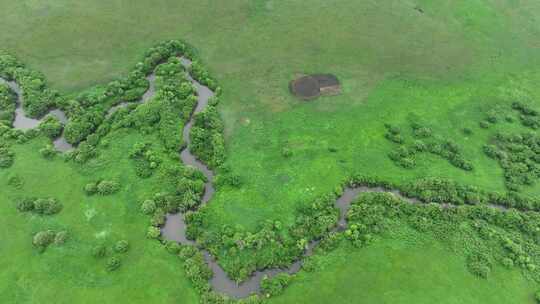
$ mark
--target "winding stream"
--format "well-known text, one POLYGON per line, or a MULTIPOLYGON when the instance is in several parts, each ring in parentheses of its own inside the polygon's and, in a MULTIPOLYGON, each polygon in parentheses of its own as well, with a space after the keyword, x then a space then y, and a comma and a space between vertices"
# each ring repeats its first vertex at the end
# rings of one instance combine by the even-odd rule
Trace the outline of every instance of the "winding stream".
MULTIPOLYGON (((21 130, 27 130, 32 129, 38 127, 41 122, 44 118, 38 119, 34 119, 26 116, 23 109, 23 97, 22 90, 16 82, 12 81, 7 81, 0 77, 0 84, 7 84, 10 88, 10 89, 16 93, 17 97, 15 113, 15 118, 13 122, 13 128, 21 130)), ((66 141, 63 134, 52 142, 58 151, 64 152, 73 149, 73 146, 66 141)), ((52 115, 57 117, 61 123, 65 126, 68 120, 64 112, 58 109, 53 109, 48 114, 52 115)))
POLYGON ((146 77, 146 79, 149 83, 149 87, 140 100, 136 102, 122 102, 110 108, 107 112, 106 116, 107 118, 109 117, 117 111, 122 108, 124 108, 131 104, 135 104, 136 103, 141 104, 146 102, 155 96, 156 91, 155 88, 155 84, 156 76, 155 72, 152 72, 151 74, 146 77))
MULTIPOLYGON (((39 126, 43 118, 37 119, 31 118, 25 115, 23 108, 23 96, 21 87, 15 81, 8 81, 0 77, 0 84, 7 84, 10 88, 10 89, 16 93, 17 97, 15 113, 15 118, 13 122, 13 128, 21 130, 26 130, 33 129, 39 126)), ((142 97, 137 103, 141 104, 146 102, 155 96, 155 82, 156 76, 154 71, 146 78, 149 83, 149 87, 142 97)), ((53 143, 56 149, 61 152, 65 152, 75 148, 71 144, 67 142, 63 133, 59 137, 54 140, 53 143)), ((58 109, 54 109, 47 113, 58 118, 61 123, 65 126, 68 121, 68 119, 63 111, 58 109)), ((127 106, 134 103, 132 102, 123 102, 110 108, 107 113, 106 117, 110 117, 116 111, 127 106)))
MULTIPOLYGON (((214 291, 225 294, 233 298, 243 298, 253 294, 260 294, 260 282, 264 276, 272 277, 283 272, 293 274, 297 272, 301 269, 302 263, 301 259, 295 262, 287 268, 274 268, 254 272, 249 279, 239 284, 229 278, 226 273, 208 251, 202 250, 206 262, 213 272, 213 276, 210 283, 214 291)), ((183 138, 188 146, 180 152, 181 159, 185 165, 195 167, 205 175, 207 179, 201 205, 207 203, 211 198, 215 191, 212 182, 214 178, 214 173, 203 163, 198 160, 189 150, 190 140, 190 132, 194 122, 193 115, 199 113, 208 105, 208 101, 214 94, 210 89, 202 85, 191 77, 188 72, 188 77, 197 89, 198 97, 198 102, 189 121, 185 126, 183 132, 183 138)), ((418 203, 418 200, 406 197, 396 190, 390 190, 379 187, 369 187, 362 186, 353 188, 346 188, 343 193, 336 201, 335 205, 340 210, 339 223, 332 231, 340 231, 346 228, 347 224, 346 217, 347 212, 351 204, 361 193, 370 192, 385 192, 390 193, 402 199, 412 203, 418 203)), ((195 241, 189 240, 186 236, 186 225, 183 214, 167 214, 166 223, 161 229, 162 236, 167 240, 179 242, 183 244, 196 245, 195 241)), ((316 240, 308 244, 307 248, 302 257, 310 256, 313 252, 314 247, 320 242, 316 240)), ((181 61, 185 68, 189 68, 191 61, 181 57, 181 61)))

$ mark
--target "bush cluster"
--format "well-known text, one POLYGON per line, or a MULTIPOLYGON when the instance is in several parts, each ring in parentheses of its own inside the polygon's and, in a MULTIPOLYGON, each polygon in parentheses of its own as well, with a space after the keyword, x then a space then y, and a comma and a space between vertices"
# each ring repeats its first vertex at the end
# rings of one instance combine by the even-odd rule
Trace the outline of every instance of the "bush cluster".
POLYGON ((62 134, 63 129, 63 125, 57 117, 53 115, 49 114, 41 121, 39 125, 39 129, 43 134, 52 139, 54 139, 58 137, 62 134))
POLYGON ((289 284, 291 280, 291 275, 285 273, 281 273, 271 278, 267 276, 264 277, 261 282, 261 292, 267 297, 275 296, 281 294, 284 290, 289 284))
POLYGON ((158 167, 161 162, 161 160, 154 151, 151 150, 152 143, 147 142, 141 143, 136 143, 133 147, 129 154, 129 157, 134 160, 136 173, 139 177, 146 178, 150 177, 158 167))
POLYGON ((66 231, 62 231, 56 232, 52 230, 43 230, 45 231, 40 231, 35 234, 32 240, 32 244, 41 252, 45 251, 49 245, 53 244, 58 245, 63 245, 68 238, 68 234, 66 231))
POLYGON ((21 212, 31 212, 42 215, 53 215, 58 213, 62 210, 63 206, 59 201, 53 198, 21 198, 17 203, 16 208, 21 212))
POLYGON ((430 153, 441 157, 448 160, 451 164, 458 168, 469 171, 473 169, 472 164, 465 159, 458 145, 453 141, 432 136, 432 130, 428 127, 415 122, 411 123, 412 134, 415 140, 411 143, 407 144, 400 128, 388 124, 386 125, 387 131, 385 137, 395 143, 400 144, 397 148, 389 153, 389 157, 395 164, 404 168, 413 168, 417 165, 415 156, 419 153, 430 153))
POLYGON ((115 193, 119 191, 120 189, 120 185, 117 181, 105 180, 102 180, 98 181, 89 183, 84 186, 84 192, 88 195, 92 195, 97 194, 105 196, 106 195, 110 195, 115 193))
POLYGON ((7 84, 0 83, 0 124, 7 126, 11 126, 15 118, 15 113, 17 96, 10 88, 7 84))
POLYGON ((51 159, 55 157, 58 153, 58 152, 54 146, 50 144, 47 144, 47 145, 39 150, 39 153, 46 159, 51 159))
POLYGON ((225 148, 223 134, 223 124, 215 106, 208 106, 205 110, 194 116, 194 124, 191 130, 191 140, 190 151, 211 168, 215 168, 220 166, 224 163, 225 157, 225 148))
POLYGON ((492 158, 497 160, 504 171, 505 183, 508 189, 514 191, 519 191, 519 186, 526 185, 532 185, 540 176, 540 136, 534 133, 508 134, 498 133, 491 140, 491 144, 485 145, 484 150, 485 154, 492 158))
POLYGON ((11 167, 14 162, 15 156, 16 155, 12 152, 7 143, 4 143, 0 141, 0 168, 7 168, 11 167))
POLYGON ((527 105, 523 103, 517 102, 512 103, 512 108, 520 113, 520 117, 522 124, 526 126, 536 130, 536 129, 540 128, 540 119, 539 112, 533 109, 527 105))

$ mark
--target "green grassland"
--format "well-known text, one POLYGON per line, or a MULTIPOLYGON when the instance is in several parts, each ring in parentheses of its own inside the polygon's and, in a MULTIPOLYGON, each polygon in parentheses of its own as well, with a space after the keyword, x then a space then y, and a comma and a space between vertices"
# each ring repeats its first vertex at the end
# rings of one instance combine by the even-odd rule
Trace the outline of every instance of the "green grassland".
MULTIPOLYGON (((254 231, 265 218, 293 224, 297 207, 333 190, 354 172, 376 177, 399 185, 425 176, 442 177, 490 191, 504 191, 503 172, 497 162, 483 154, 482 147, 497 130, 526 130, 517 123, 501 122, 485 130, 478 126, 488 110, 498 105, 507 110, 512 101, 520 100, 540 109, 540 2, 532 0, 388 1, 361 0, 341 1, 292 1, 233 0, 221 2, 194 0, 161 0, 150 3, 138 0, 86 1, 0 0, 0 47, 12 53, 35 70, 45 73, 51 87, 71 94, 126 74, 148 48, 165 39, 183 38, 199 50, 201 58, 224 89, 219 108, 225 127, 228 166, 239 176, 242 186, 220 188, 204 213, 210 230, 218 230, 225 224, 254 231), (446 160, 430 155, 421 155, 414 170, 397 167, 386 155, 396 146, 384 138, 386 122, 407 128, 411 117, 417 117, 439 136, 455 141, 475 167, 471 172, 452 167, 446 160), (336 74, 343 85, 343 94, 306 103, 289 95, 287 83, 300 73, 325 72, 336 74), (282 155, 284 147, 293 152, 289 158, 282 155), (474 131, 465 136, 464 127, 474 131)), ((43 146, 41 139, 15 146, 16 160, 12 168, 0 171, 0 221, 8 227, 0 232, 0 293, 7 303, 98 303, 131 302, 192 303, 199 299, 183 272, 182 263, 144 236, 148 221, 138 210, 140 201, 160 188, 157 180, 136 178, 125 154, 142 134, 112 134, 111 145, 100 153, 100 159, 83 166, 60 160, 44 160, 37 151, 43 146), (56 197, 65 205, 62 213, 47 219, 18 213, 12 200, 24 194, 56 197), (95 243, 103 241, 109 246, 121 239, 129 240, 132 248, 122 258, 121 270, 107 274, 104 260, 97 260, 87 254, 95 243), (45 225, 57 230, 68 226, 74 237, 63 247, 51 247, 41 255, 31 246, 31 236, 45 225), (98 198, 85 196, 82 190, 86 183, 101 178, 118 178, 123 186, 118 194, 98 198), (25 180, 22 190, 6 186, 9 176, 19 175, 25 180)), ((301 273, 285 293, 273 300, 283 303, 318 302, 399 303, 531 303, 535 286, 514 271, 497 268, 487 281, 468 274, 461 257, 428 238, 412 246, 403 239, 384 240, 360 250, 345 246, 319 258, 323 267, 313 273, 301 273)), ((539 183, 523 188, 525 194, 540 195, 539 183)))
POLYGON ((44 140, 37 140, 16 148, 17 161, 11 169, 0 172, 0 183, 2 187, 0 220, 5 226, 0 233, 0 250, 2 257, 0 264, 2 268, 0 291, 2 303, 146 303, 150 298, 155 303, 196 302, 198 297, 183 273, 183 267, 178 258, 167 253, 158 242, 149 241, 145 236, 148 219, 139 212, 139 202, 155 189, 162 189, 153 179, 141 180, 135 176, 133 167, 127 158, 121 155, 142 136, 133 134, 119 134, 109 150, 108 160, 99 159, 85 167, 64 161, 57 156, 54 160, 46 160, 37 152, 44 146, 44 140), (63 210, 58 215, 44 216, 17 212, 15 200, 25 196, 44 197, 56 197, 63 205, 63 210), (69 231, 69 239, 64 246, 50 246, 42 253, 32 246, 32 238, 35 233, 47 229, 69 231), (121 182, 121 191, 113 196, 88 197, 83 190, 84 184, 100 179, 115 179, 121 182), (107 258, 117 255, 123 263, 119 271, 112 273, 106 271, 107 258), (118 240, 127 240, 131 246, 127 253, 115 254, 111 248, 118 240), (92 256, 92 247, 103 244, 107 247, 108 252, 106 257, 98 259, 92 256), (21 177, 24 183, 21 189, 8 186, 8 179, 14 175, 21 177))

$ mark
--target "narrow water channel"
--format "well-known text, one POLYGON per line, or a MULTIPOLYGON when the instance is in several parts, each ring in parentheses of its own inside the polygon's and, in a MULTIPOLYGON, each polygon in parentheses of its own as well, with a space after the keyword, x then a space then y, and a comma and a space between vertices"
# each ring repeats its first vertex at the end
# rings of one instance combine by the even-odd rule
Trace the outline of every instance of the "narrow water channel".
MULTIPOLYGON (((16 93, 17 97, 15 113, 15 118, 13 122, 13 128, 21 130, 26 130, 33 129, 39 126, 43 118, 37 119, 31 118, 25 115, 23 108, 23 96, 22 91, 20 87, 16 82, 12 81, 7 81, 0 77, 0 84, 4 83, 8 85, 12 91, 16 93)), ((64 152, 73 149, 73 146, 65 140, 64 134, 54 140, 53 143, 55 147, 58 151, 64 152)), ((68 120, 64 112, 58 109, 53 109, 48 114, 55 116, 65 126, 68 120)))
MULTIPOLYGON (((275 268, 257 271, 252 274, 247 280, 239 284, 229 278, 226 273, 208 251, 202 250, 203 254, 206 261, 213 272, 213 276, 210 283, 214 291, 225 294, 233 298, 243 298, 253 294, 259 294, 261 281, 265 276, 272 277, 280 273, 285 273, 293 274, 299 271, 302 265, 302 260, 298 260, 287 268, 275 268)), ((208 104, 208 100, 215 94, 210 89, 202 85, 191 77, 188 72, 188 79, 192 81, 197 90, 198 102, 194 111, 189 121, 185 126, 183 132, 183 138, 188 146, 180 152, 181 159, 185 165, 194 167, 201 171, 206 177, 205 191, 202 200, 202 204, 206 204, 212 197, 215 191, 212 183, 214 178, 214 173, 203 163, 198 160, 189 150, 190 141, 190 134, 194 121, 194 115, 204 110, 208 104)), ((347 212, 351 204, 361 193, 370 192, 385 192, 390 193, 412 203, 417 203, 418 200, 405 197, 399 191, 386 189, 378 187, 366 187, 362 186, 354 188, 346 188, 344 192, 337 200, 335 204, 340 211, 339 222, 333 231, 343 230, 347 227, 346 216, 347 212)), ((165 225, 161 228, 161 232, 164 239, 178 242, 189 245, 197 245, 193 240, 189 240, 186 236, 186 225, 183 214, 168 214, 165 225)), ((311 255, 315 246, 320 242, 316 240, 311 242, 304 253, 303 258, 311 255)), ((180 59, 185 68, 189 69, 191 62, 184 58, 180 59)))

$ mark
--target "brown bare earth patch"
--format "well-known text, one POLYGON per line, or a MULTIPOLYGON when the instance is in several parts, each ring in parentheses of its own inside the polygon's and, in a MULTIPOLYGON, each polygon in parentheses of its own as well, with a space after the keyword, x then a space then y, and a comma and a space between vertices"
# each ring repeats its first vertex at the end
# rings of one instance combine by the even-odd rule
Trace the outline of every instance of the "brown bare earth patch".
POLYGON ((300 77, 290 82, 289 86, 291 93, 300 98, 305 100, 309 100, 314 99, 322 95, 336 95, 341 93, 341 86, 337 77, 331 74, 314 74, 300 77))

